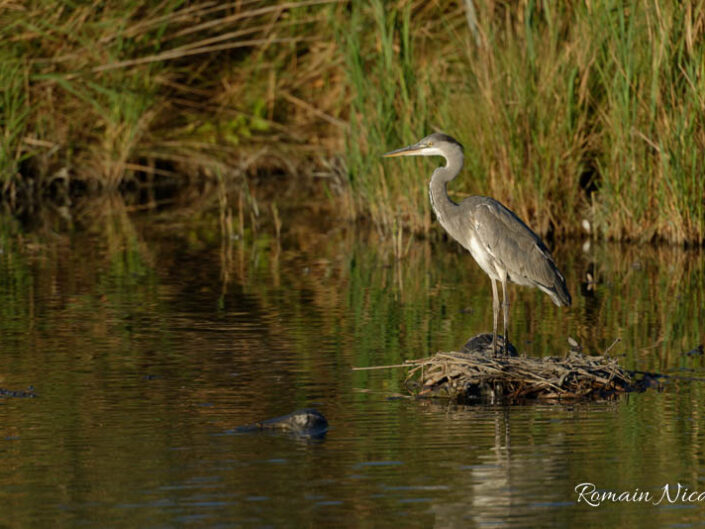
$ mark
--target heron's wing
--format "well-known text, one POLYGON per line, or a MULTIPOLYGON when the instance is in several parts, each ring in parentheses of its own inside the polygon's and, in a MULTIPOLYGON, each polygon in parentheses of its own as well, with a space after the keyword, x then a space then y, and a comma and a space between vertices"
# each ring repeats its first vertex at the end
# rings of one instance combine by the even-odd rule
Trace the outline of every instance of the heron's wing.
POLYGON ((557 268, 549 251, 538 236, 520 219, 512 212, 500 203, 487 197, 480 197, 484 200, 471 202, 467 205, 471 210, 476 236, 482 245, 493 257, 499 265, 505 269, 513 282, 524 285, 537 286, 550 295, 557 304, 570 305, 570 297, 567 291, 564 278, 557 268))

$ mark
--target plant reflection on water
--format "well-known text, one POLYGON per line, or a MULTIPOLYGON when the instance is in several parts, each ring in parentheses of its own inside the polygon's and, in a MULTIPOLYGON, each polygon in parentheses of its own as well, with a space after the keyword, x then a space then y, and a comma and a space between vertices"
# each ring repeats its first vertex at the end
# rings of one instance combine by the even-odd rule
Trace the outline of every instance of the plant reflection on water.
MULTIPOLYGON (((325 527, 358 526, 373 513, 378 525, 465 527, 493 523, 502 526, 604 526, 606 520, 648 527, 695 522, 703 508, 650 510, 641 505, 609 505, 587 511, 576 505, 574 486, 587 481, 612 490, 655 489, 678 480, 694 490, 703 471, 703 436, 699 426, 705 397, 700 382, 675 381, 662 392, 647 392, 609 403, 461 407, 384 398, 403 391, 401 371, 352 372, 352 366, 393 364, 461 346, 469 336, 490 329, 489 286, 478 267, 452 243, 441 240, 410 240, 401 259, 376 233, 309 219, 316 214, 301 207, 298 218, 282 208, 279 238, 263 212, 259 226, 221 211, 158 211, 134 216, 115 198, 66 227, 66 218, 49 219, 43 228, 26 231, 15 220, 3 219, 0 235, 1 386, 15 388, 35 387, 38 398, 3 400, 0 413, 5 448, 0 463, 5 513, 22 526, 36 519, 51 519, 55 527, 115 522, 115 526, 173 525, 193 515, 210 521, 325 527), (304 407, 317 407, 331 424, 325 438, 315 443, 262 434, 222 435, 233 428, 304 407)), ((531 356, 567 351, 570 335, 589 352, 602 352, 618 337, 622 339, 611 351, 629 368, 704 376, 702 355, 684 355, 702 343, 704 264, 700 253, 663 247, 640 248, 563 242, 554 255, 564 268, 574 302, 572 310, 559 313, 540 292, 516 289, 513 302, 514 342, 531 356)))

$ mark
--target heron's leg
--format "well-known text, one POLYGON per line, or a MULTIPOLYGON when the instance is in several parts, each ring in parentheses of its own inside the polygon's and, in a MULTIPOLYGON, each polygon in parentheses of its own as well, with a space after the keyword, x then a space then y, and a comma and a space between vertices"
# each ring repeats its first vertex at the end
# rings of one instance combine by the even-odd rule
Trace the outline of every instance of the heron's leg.
POLYGON ((495 356, 497 355, 497 330, 498 326, 499 306, 499 299, 497 287, 496 280, 491 278, 493 298, 493 332, 492 347, 492 351, 495 356))
POLYGON ((503 310, 504 332, 503 345, 504 355, 507 356, 508 354, 508 338, 509 316, 509 309, 510 305, 509 300, 507 296, 507 291, 506 286, 507 280, 506 273, 501 280, 502 285, 503 303, 503 310))

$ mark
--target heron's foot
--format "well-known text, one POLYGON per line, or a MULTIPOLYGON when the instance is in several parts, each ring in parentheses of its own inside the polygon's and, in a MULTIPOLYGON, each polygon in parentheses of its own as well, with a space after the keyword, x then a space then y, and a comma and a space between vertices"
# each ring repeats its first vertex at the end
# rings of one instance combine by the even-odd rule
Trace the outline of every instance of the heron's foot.
POLYGON ((518 353, 514 345, 504 336, 497 336, 501 341, 501 346, 504 359, 505 358, 514 357, 518 356, 518 353))

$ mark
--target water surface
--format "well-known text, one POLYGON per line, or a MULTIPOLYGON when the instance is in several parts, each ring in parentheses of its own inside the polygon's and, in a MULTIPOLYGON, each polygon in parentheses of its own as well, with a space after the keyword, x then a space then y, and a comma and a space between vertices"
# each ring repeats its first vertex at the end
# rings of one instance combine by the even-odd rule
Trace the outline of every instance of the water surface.
POLYGON ((286 225, 278 241, 273 230, 229 230, 218 213, 128 215, 118 200, 88 221, 66 228, 30 230, 6 218, 0 234, 0 387, 17 390, 33 387, 37 397, 0 399, 0 522, 6 527, 553 527, 701 527, 705 502, 607 502, 596 508, 577 501, 576 485, 586 482, 611 491, 659 490, 667 484, 705 490, 703 383, 686 379, 705 376, 702 356, 683 354, 703 342, 703 255, 665 248, 620 248, 602 244, 561 243, 554 254, 567 279, 575 303, 571 309, 557 308, 539 291, 512 287, 511 339, 521 351, 536 356, 566 352, 570 335, 590 352, 601 353, 619 338, 612 350, 629 369, 667 372, 679 377, 661 391, 633 394, 616 402, 465 407, 395 397, 405 394, 401 370, 351 371, 354 366, 386 365, 458 348, 469 336, 491 329, 490 283, 468 255, 446 240, 412 241, 403 260, 395 259, 391 246, 370 233, 320 222, 286 225), (232 432, 235 427, 307 406, 318 407, 327 417, 332 427, 322 439, 232 432))

